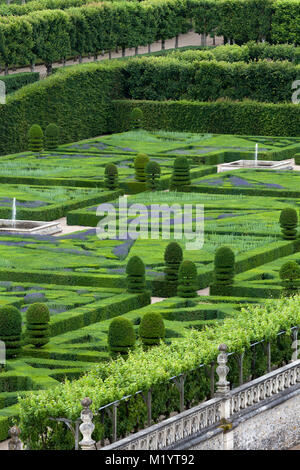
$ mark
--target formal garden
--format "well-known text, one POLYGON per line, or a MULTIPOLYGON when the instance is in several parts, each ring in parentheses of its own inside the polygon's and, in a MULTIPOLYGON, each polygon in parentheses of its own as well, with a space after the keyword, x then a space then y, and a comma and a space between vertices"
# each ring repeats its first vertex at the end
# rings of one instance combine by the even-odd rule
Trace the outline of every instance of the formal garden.
POLYGON ((228 344, 231 385, 235 387, 288 363, 291 355, 291 329, 300 325, 300 249, 299 226, 300 190, 300 107, 292 100, 293 84, 300 76, 299 0, 179 0, 113 1, 98 4, 89 0, 27 0, 0 4, 0 78, 6 85, 6 102, 0 105, 0 340, 6 345, 6 362, 0 360, 0 442, 8 438, 11 425, 20 425, 22 440, 29 449, 74 449, 74 436, 63 420, 75 426, 81 411, 80 399, 91 397, 95 424, 94 439, 105 445, 214 397, 215 365, 219 343, 228 344), (203 207, 203 243, 199 249, 188 249, 189 236, 176 237, 181 224, 171 206, 181 209, 191 206, 191 228, 196 231, 198 220, 197 205, 203 207), (144 228, 158 227, 157 237, 132 236, 126 231, 133 227, 141 233, 140 206, 147 210, 156 205, 160 210, 145 222, 144 228), (115 216, 114 236, 100 238, 98 229, 105 219, 99 205, 115 216), (178 48, 179 37, 192 30, 199 34, 199 46, 178 48), (56 233, 26 231, 28 223, 57 222, 56 233), (287 169, 260 169, 258 162, 287 162, 287 169), (221 170, 221 165, 250 160, 250 168, 221 170), (124 228, 121 200, 130 208, 124 228), (224 45, 207 46, 206 41, 220 37, 224 45), (42 80, 37 68, 44 63, 48 76, 42 80), (174 37, 174 48, 167 50, 164 43, 174 37), (161 50, 153 53, 151 45, 160 41, 161 50), (122 52, 122 58, 110 58, 116 49, 122 52), (136 50, 133 57, 125 56, 128 48, 136 50), (148 52, 139 56, 139 47, 147 47, 148 52), (83 58, 93 58, 93 62, 82 64, 83 58), (153 401, 149 418, 149 392, 153 401))

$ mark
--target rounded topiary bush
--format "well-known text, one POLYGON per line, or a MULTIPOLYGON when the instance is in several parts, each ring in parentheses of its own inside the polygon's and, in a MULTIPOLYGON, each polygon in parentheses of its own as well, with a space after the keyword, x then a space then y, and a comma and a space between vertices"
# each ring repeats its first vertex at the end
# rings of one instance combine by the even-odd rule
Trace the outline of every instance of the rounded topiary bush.
POLYGON ((113 190, 117 189, 118 185, 118 169, 116 165, 112 163, 111 164, 107 164, 105 168, 105 187, 109 189, 109 190, 113 190))
POLYGON ((281 211, 279 222, 282 230, 282 235, 284 239, 289 240, 295 240, 297 236, 298 218, 297 212, 295 209, 291 208, 286 208, 281 211))
POLYGON ((157 190, 159 187, 159 180, 161 172, 161 170, 160 166, 157 162, 151 161, 150 161, 146 164, 145 168, 146 182, 146 186, 148 190, 153 191, 157 190))
POLYGON ((29 151, 36 152, 40 152, 43 150, 43 146, 44 136, 42 129, 39 125, 35 124, 34 123, 29 130, 28 135, 28 147, 29 151))
POLYGON ((295 281, 299 281, 300 277, 300 266, 294 261, 288 261, 282 265, 279 274, 284 286, 289 289, 293 289, 291 290, 297 289, 297 284, 299 284, 295 281))
POLYGON ((139 108, 137 107, 133 109, 130 114, 131 127, 134 129, 138 129, 142 127, 143 125, 143 111, 139 108))
POLYGON ((184 186, 190 185, 191 181, 190 174, 190 168, 189 163, 187 158, 183 156, 179 157, 177 157, 174 162, 173 171, 172 176, 170 182, 170 189, 175 190, 181 189, 183 185, 184 186))
POLYGON ((139 328, 139 335, 142 341, 143 345, 150 346, 159 344, 161 340, 165 337, 165 328, 164 324, 163 319, 160 313, 156 312, 147 312, 142 318, 139 328))
POLYGON ((145 266, 142 260, 138 256, 134 256, 129 259, 126 267, 127 281, 127 289, 129 293, 138 293, 146 291, 145 276, 145 266))
POLYGON ((26 338, 28 343, 33 345, 38 348, 43 346, 49 342, 49 328, 50 314, 47 305, 40 303, 34 303, 27 308, 26 315, 26 338))
POLYGON ((122 317, 115 317, 110 324, 108 334, 108 343, 109 349, 112 354, 127 354, 129 350, 134 347, 136 339, 134 329, 132 324, 129 319, 122 317))
POLYGON ((188 260, 184 260, 181 264, 179 269, 178 276, 178 286, 177 293, 179 297, 188 298, 197 296, 198 283, 197 274, 197 270, 196 266, 193 262, 188 260))
POLYGON ((165 264, 165 270, 164 268, 165 276, 165 281, 170 284, 170 288, 173 285, 177 286, 178 280, 178 273, 180 265, 183 259, 183 252, 181 247, 178 242, 173 241, 168 244, 165 250, 164 256, 165 264))
POLYGON ((146 180, 146 174, 145 170, 146 166, 149 162, 149 158, 148 155, 144 154, 138 154, 135 159, 134 161, 135 173, 136 180, 140 182, 145 182, 146 180))
POLYGON ((232 285, 234 279, 235 265, 235 257, 234 253, 231 248, 223 246, 219 248, 216 252, 214 262, 214 275, 216 284, 227 285, 232 285))
POLYGON ((55 123, 51 123, 46 127, 45 132, 45 149, 48 150, 53 150, 57 148, 59 144, 60 129, 59 128, 55 123))
POLYGON ((0 308, 0 341, 3 341, 5 343, 6 353, 6 358, 11 358, 17 356, 21 350, 21 342, 22 320, 20 311, 16 307, 12 306, 4 306, 0 308))

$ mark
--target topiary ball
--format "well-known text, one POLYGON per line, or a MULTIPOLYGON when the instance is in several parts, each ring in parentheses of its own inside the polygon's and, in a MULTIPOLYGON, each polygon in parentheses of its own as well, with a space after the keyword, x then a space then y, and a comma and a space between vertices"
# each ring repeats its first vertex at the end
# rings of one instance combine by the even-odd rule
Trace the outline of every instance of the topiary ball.
POLYGON ((300 279, 300 266, 294 261, 289 261, 284 264, 281 267, 279 274, 281 279, 283 280, 287 280, 292 281, 298 279, 300 279))
POLYGON ((165 250, 164 255, 164 259, 166 263, 175 264, 181 263, 183 258, 183 252, 181 247, 179 243, 174 241, 168 244, 165 250))
POLYGON ((0 337, 20 335, 22 327, 22 320, 20 311, 16 307, 7 305, 9 306, 4 306, 0 308, 0 337))
POLYGON ((60 130, 58 126, 54 123, 51 123, 46 127, 45 132, 45 146, 46 150, 52 150, 56 149, 59 143, 59 138, 60 130))
POLYGON ((139 108, 137 107, 133 109, 130 114, 130 117, 132 128, 137 129, 142 127, 143 119, 143 111, 139 108))
POLYGON ((40 303, 34 303, 29 306, 26 312, 26 321, 29 323, 33 324, 37 324, 48 323, 50 320, 50 316, 49 309, 46 304, 40 303))
POLYGON ((145 266, 142 260, 138 256, 134 256, 129 259, 126 267, 127 281, 128 288, 128 292, 133 293, 145 292, 145 266))
POLYGON ((144 345, 148 346, 149 345, 155 345, 159 344, 161 339, 165 338, 165 328, 164 324, 163 319, 160 313, 156 312, 147 312, 142 318, 139 329, 139 334, 144 345))
POLYGON ((33 124, 29 130, 28 135, 28 141, 29 145, 28 146, 30 151, 35 152, 41 152, 43 149, 43 143, 44 135, 42 129, 38 124, 33 124))
POLYGON ((129 319, 120 316, 114 318, 110 324, 108 334, 108 343, 110 351, 114 353, 119 353, 124 354, 128 353, 128 350, 134 346, 136 339, 134 329, 132 324, 129 319))
POLYGON ((179 269, 178 278, 178 287, 177 292, 179 296, 184 298, 195 297, 197 296, 198 281, 197 276, 197 270, 196 266, 193 262, 188 260, 184 260, 181 264, 179 269))
POLYGON ((233 267, 235 263, 235 257, 234 253, 231 248, 225 246, 223 247, 218 248, 215 255, 214 264, 216 268, 233 268, 233 267))

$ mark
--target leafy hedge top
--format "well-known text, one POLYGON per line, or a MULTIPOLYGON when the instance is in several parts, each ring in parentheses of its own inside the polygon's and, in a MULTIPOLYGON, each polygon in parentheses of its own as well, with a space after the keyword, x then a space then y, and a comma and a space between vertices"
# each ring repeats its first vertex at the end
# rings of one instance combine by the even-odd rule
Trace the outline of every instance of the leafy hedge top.
POLYGON ((80 416, 81 409, 80 400, 87 395, 93 400, 92 410, 96 410, 101 406, 109 403, 140 390, 148 390, 151 386, 168 380, 173 376, 198 367, 202 363, 208 364, 217 358, 219 343, 226 343, 229 351, 239 353, 249 346, 251 342, 264 339, 271 340, 280 330, 287 330, 292 326, 300 324, 300 294, 292 298, 269 300, 263 305, 250 305, 235 314, 234 318, 227 317, 222 324, 218 323, 199 332, 194 330, 186 333, 186 337, 174 342, 170 345, 163 344, 146 352, 139 348, 130 353, 126 361, 122 358, 106 363, 98 364, 83 377, 72 382, 68 381, 48 390, 41 391, 37 394, 31 394, 19 400, 22 435, 24 439, 40 435, 47 425, 48 416, 76 419, 80 416))
POLYGON ((40 303, 35 303, 31 305, 27 308, 26 315, 26 320, 28 323, 35 324, 41 324, 49 322, 50 318, 50 314, 49 309, 46 304, 40 303))
POLYGON ((59 134, 59 128, 55 123, 51 123, 46 127, 45 132, 45 136, 49 138, 58 138, 59 134))
POLYGON ((12 306, 4 306, 0 308, 0 337, 11 336, 17 336, 21 334, 22 320, 20 311, 16 307, 12 306))

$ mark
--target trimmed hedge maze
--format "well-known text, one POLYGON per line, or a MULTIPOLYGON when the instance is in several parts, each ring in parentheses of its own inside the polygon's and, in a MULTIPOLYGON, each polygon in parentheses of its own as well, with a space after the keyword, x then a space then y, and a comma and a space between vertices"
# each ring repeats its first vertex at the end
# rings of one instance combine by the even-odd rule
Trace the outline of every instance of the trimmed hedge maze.
MULTIPOLYGON (((268 308, 268 299, 292 294, 281 281, 280 271, 283 264, 291 260, 300 264, 299 254, 300 244, 298 236, 284 240, 279 220, 284 208, 299 213, 300 199, 298 188, 299 174, 295 171, 235 171, 217 174, 217 164, 245 158, 254 158, 255 143, 259 142, 260 158, 278 160, 299 154, 300 139, 287 137, 262 137, 151 131, 138 129, 63 145, 50 152, 26 152, 3 157, 0 162, 0 214, 10 217, 11 197, 17 198, 17 218, 39 218, 50 220, 66 215, 68 224, 83 226, 81 231, 59 236, 0 235, 0 306, 14 306, 20 310, 22 318, 22 351, 18 357, 9 360, 0 374, 0 440, 6 438, 9 425, 20 418, 31 447, 40 447, 38 436, 32 434, 31 406, 43 396, 55 395, 59 382, 65 390, 73 390, 66 378, 75 382, 86 373, 98 376, 96 367, 116 368, 107 342, 111 319, 118 317, 128 320, 136 338, 136 345, 127 362, 141 353, 142 339, 139 335, 141 320, 146 313, 160 314, 164 323, 164 345, 156 348, 179 348, 200 332, 208 336, 207 347, 215 330, 221 335, 226 326, 249 316, 244 309, 268 308), (98 204, 109 201, 117 216, 116 229, 119 225, 119 197, 125 195, 128 205, 144 203, 149 210, 152 204, 204 205, 204 244, 202 250, 186 251, 186 239, 177 240, 184 259, 194 263, 196 271, 194 294, 201 289, 211 288, 191 298, 184 298, 177 288, 176 275, 173 283, 166 276, 171 260, 166 266, 165 251, 173 237, 177 223, 173 213, 157 215, 157 221, 170 216, 170 239, 163 239, 164 224, 160 225, 158 239, 123 239, 117 235, 111 239, 102 240, 97 237, 96 228, 103 216, 95 214, 98 204), (35 302, 44 303, 51 313, 47 338, 43 347, 34 347, 27 334, 26 311, 35 302), (221 296, 215 283, 214 264, 216 249, 225 245, 233 251, 235 258, 234 283, 224 286, 221 296), (129 293, 126 266, 134 256, 144 262, 146 290, 139 293, 129 293), (159 187, 155 190, 139 179, 144 178, 143 168, 135 169, 135 158, 142 154, 160 167, 159 187), (192 183, 169 191, 174 182, 173 173, 175 161, 184 161, 185 181, 192 183), (105 168, 113 163, 117 169, 118 176, 111 191, 106 186, 105 168), (150 304, 150 295, 162 301, 150 304), (20 409, 17 398, 22 396, 20 409)), ((193 403, 192 392, 196 390, 198 399, 204 399, 207 392, 207 379, 194 376, 187 385, 187 403, 193 403)), ((156 384, 163 398, 171 393, 171 400, 165 410, 164 398, 156 402, 154 416, 175 411, 176 393, 165 391, 156 384)), ((77 404, 71 414, 61 408, 50 409, 46 402, 49 415, 74 417, 77 404)), ((105 425, 96 430, 99 437, 110 438, 110 421, 105 418, 105 425)), ((132 430, 131 411, 119 431, 120 436, 132 430)), ((37 430, 46 424, 38 406, 37 430)), ((56 447, 62 428, 54 426, 53 437, 56 447)), ((110 391, 110 401, 119 398, 118 386, 110 391)), ((68 436, 61 444, 65 449, 73 446, 68 436)), ((153 348, 148 348, 144 361, 156 354, 153 348)), ((288 346, 284 344, 278 364, 285 356, 288 346)), ((128 224, 136 223, 137 214, 128 218, 128 224)), ((51 449, 51 437, 47 437, 44 446, 51 449)), ((108 396, 105 390, 104 399, 94 403, 106 404, 108 396)), ((209 357, 215 356, 215 348, 211 346, 209 357)), ((143 417, 144 410, 142 405, 137 408, 143 417)), ((258 369, 264 371, 263 358, 258 369)), ((194 230, 196 213, 192 213, 194 230)), ((128 413, 120 408, 121 416, 128 413)), ((167 378, 157 377, 160 383, 167 378)), ((233 381, 237 381, 233 367, 233 381)))

